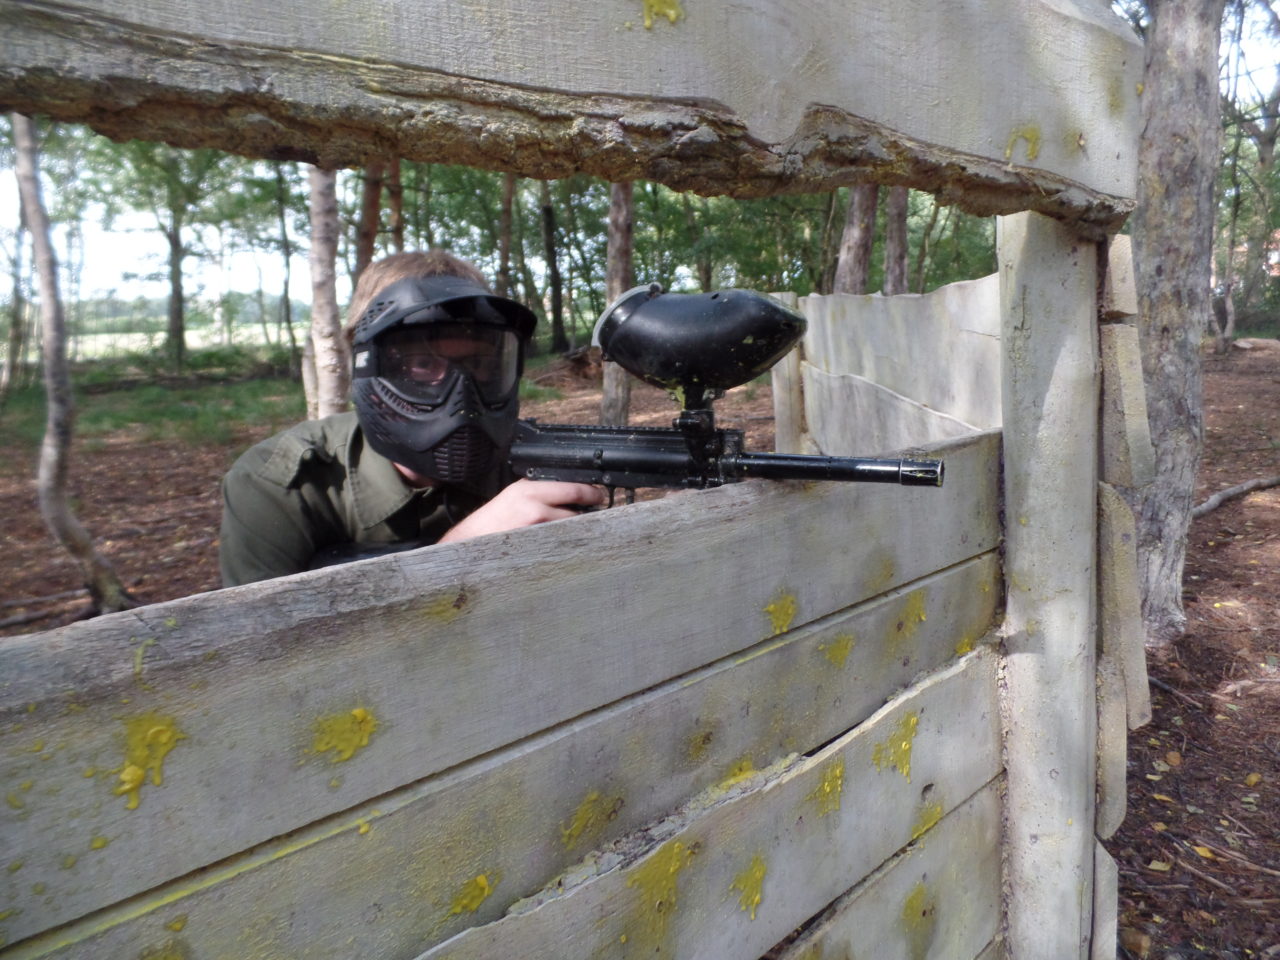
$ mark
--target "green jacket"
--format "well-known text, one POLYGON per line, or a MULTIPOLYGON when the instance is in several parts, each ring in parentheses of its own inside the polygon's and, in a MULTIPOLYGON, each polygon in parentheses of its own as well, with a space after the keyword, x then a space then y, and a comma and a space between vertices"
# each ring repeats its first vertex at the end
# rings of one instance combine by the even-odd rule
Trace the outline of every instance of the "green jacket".
POLYGON ((298 425, 252 447, 239 458, 222 481, 224 506, 219 549, 223 585, 230 586, 281 576, 337 562, 435 543, 455 524, 478 506, 484 499, 450 488, 416 489, 408 485, 390 460, 367 447, 355 413, 343 413, 298 425))

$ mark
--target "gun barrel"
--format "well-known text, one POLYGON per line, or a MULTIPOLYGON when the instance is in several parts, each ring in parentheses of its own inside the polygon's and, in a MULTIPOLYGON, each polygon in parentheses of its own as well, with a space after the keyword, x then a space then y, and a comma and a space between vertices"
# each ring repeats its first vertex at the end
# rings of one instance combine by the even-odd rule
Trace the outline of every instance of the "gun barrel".
POLYGON ((943 486, 944 466, 941 460, 859 458, 756 453, 744 453, 722 459, 722 469, 738 478, 827 480, 896 483, 904 485, 943 486))

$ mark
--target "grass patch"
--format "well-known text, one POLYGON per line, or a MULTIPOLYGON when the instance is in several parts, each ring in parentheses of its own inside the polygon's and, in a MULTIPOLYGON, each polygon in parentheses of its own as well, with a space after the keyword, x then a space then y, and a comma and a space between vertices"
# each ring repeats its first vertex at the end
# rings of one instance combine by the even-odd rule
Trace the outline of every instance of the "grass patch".
MULTIPOLYGON (((193 379, 180 382, 157 382, 118 380, 114 390, 99 370, 76 374, 74 388, 77 415, 73 433, 78 440, 101 444, 111 434, 126 432, 144 442, 175 440, 201 446, 230 444, 246 428, 259 435, 285 428, 306 419, 305 401, 301 385, 287 378, 264 378, 214 382, 193 379)), ((45 430, 45 395, 42 385, 13 392, 0 413, 0 434, 4 442, 32 447, 39 446, 45 430)), ((557 389, 520 381, 520 399, 532 403, 563 398, 557 389)))
MULTIPOLYGON (((189 385, 142 384, 118 390, 87 393, 76 390, 77 415, 74 432, 78 438, 100 438, 126 430, 145 442, 174 439, 193 445, 219 445, 230 443, 242 428, 283 428, 305 418, 305 402, 300 385, 287 379, 261 379, 218 383, 193 383, 189 385)), ((33 388, 13 393, 0 416, 0 428, 8 441, 38 446, 45 430, 45 406, 43 388, 33 388)))

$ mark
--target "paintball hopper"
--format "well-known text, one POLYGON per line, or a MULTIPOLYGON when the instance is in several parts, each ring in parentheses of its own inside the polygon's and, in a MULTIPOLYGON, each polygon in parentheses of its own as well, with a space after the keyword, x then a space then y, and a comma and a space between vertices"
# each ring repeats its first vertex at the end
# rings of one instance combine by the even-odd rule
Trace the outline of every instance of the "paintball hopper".
POLYGON ((806 330, 806 319, 771 298, 751 291, 732 289, 700 294, 665 293, 658 284, 632 288, 612 303, 599 318, 592 342, 600 347, 605 359, 615 362, 642 381, 679 393, 686 408, 697 408, 731 388, 751 380, 769 369, 796 344, 806 330))

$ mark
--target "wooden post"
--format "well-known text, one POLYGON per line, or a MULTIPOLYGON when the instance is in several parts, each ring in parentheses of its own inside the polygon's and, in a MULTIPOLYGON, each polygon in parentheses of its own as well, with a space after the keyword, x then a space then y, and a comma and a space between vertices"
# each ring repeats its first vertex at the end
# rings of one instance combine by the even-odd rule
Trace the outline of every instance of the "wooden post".
POLYGON ((1007 606, 1003 700, 1007 777, 1005 881, 1009 956, 1015 960, 1081 958, 1089 956, 1093 906, 1096 713, 1095 676, 1095 549, 1098 430, 1096 249, 1060 223, 1037 214, 1020 214, 1000 219, 997 246, 1001 285, 1007 606))

